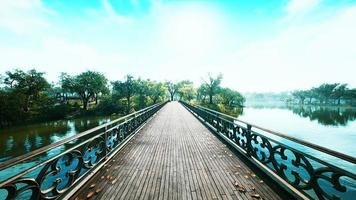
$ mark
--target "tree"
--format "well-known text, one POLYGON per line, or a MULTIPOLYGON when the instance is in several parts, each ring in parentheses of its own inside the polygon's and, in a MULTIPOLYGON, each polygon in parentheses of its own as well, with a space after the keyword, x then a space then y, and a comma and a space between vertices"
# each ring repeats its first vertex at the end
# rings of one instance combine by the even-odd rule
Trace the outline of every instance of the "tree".
POLYGON ((196 91, 193 85, 193 82, 192 82, 188 80, 184 80, 177 83, 177 92, 179 95, 180 100, 191 101, 196 95, 196 91))
POLYGON ((218 92, 220 88, 220 86, 222 79, 222 74, 220 74, 215 78, 210 74, 208 74, 208 80, 203 80, 204 82, 204 86, 205 90, 207 93, 209 97, 209 104, 213 104, 213 98, 218 92))
POLYGON ((98 72, 92 71, 86 71, 74 77, 72 77, 66 74, 62 74, 61 79, 62 84, 62 88, 66 91, 69 91, 78 94, 82 102, 84 110, 88 110, 88 104, 90 100, 90 99, 97 98, 98 94, 100 93, 104 93, 108 91, 107 86, 107 81, 106 77, 102 74, 98 72))
POLYGON ((141 109, 145 107, 146 105, 146 96, 148 96, 149 91, 149 80, 144 80, 139 78, 138 80, 135 80, 136 88, 136 92, 138 96, 138 109, 141 109))
POLYGON ((29 111, 30 107, 31 101, 37 98, 40 92, 45 91, 49 86, 49 85, 45 78, 43 77, 44 73, 42 72, 38 72, 34 69, 28 71, 27 73, 21 70, 18 69, 13 72, 8 71, 6 72, 6 76, 4 80, 4 83, 12 90, 19 93, 23 94, 25 97, 24 106, 23 108, 25 112, 29 111))
POLYGON ((340 84, 334 88, 332 96, 334 98, 337 100, 337 104, 340 105, 341 101, 341 99, 345 97, 347 93, 348 90, 347 85, 348 84, 340 84))
POLYGON ((92 85, 95 101, 96 106, 98 103, 98 97, 101 95, 110 93, 109 92, 109 90, 107 86, 108 81, 106 77, 105 76, 101 74, 96 72, 91 72, 94 73, 94 77, 92 85))
POLYGON ((166 82, 166 83, 168 90, 168 91, 170 95, 170 100, 172 101, 174 100, 174 96, 175 96, 178 90, 178 85, 172 82, 166 82))
POLYGON ((132 75, 127 75, 124 81, 116 81, 112 83, 113 87, 113 89, 119 97, 123 97, 126 98, 126 113, 129 114, 131 109, 131 99, 134 94, 137 87, 137 85, 132 75))
POLYGON ((222 88, 220 91, 219 95, 221 100, 221 103, 226 106, 230 107, 230 108, 238 106, 238 107, 242 107, 243 103, 245 102, 245 98, 238 92, 230 89, 231 88, 222 88))
POLYGON ((66 73, 61 73, 60 78, 60 83, 62 90, 64 99, 65 100, 63 101, 68 103, 68 94, 70 94, 74 93, 75 82, 74 77, 71 76, 66 73))
POLYGON ((330 84, 329 84, 326 83, 321 85, 317 88, 315 90, 319 97, 321 103, 327 103, 328 100, 332 97, 334 89, 339 85, 338 83, 330 84))
POLYGON ((306 98, 306 92, 301 90, 297 90, 297 91, 292 92, 292 95, 297 99, 298 99, 300 104, 304 104, 304 102, 306 98))
POLYGON ((207 87, 206 89, 205 85, 201 85, 197 90, 197 100, 202 103, 204 104, 206 103, 207 91, 207 87))
POLYGON ((163 99, 167 92, 167 88, 166 85, 160 82, 151 81, 149 84, 149 91, 148 95, 154 104, 156 104, 161 97, 163 99))

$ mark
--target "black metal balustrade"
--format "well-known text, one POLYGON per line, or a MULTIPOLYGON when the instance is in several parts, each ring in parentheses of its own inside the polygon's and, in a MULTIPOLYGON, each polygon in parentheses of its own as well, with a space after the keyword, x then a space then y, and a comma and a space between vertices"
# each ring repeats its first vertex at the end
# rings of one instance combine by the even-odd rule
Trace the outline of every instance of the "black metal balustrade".
POLYGON ((224 114, 215 111, 201 106, 191 105, 185 102, 181 102, 186 108, 226 141, 244 155, 258 167, 288 191, 292 193, 295 197, 302 199, 356 199, 356 158, 292 137, 253 125, 224 114), (316 155, 325 154, 346 163, 347 169, 338 166, 316 156, 316 155), (294 147, 299 145, 305 149, 304 151, 294 147), (318 154, 309 153, 314 151, 318 154), (311 151, 306 150, 311 149, 311 151))
POLYGON ((73 136, 58 142, 0 164, 0 176, 5 170, 13 172, 10 177, 0 177, 0 199, 55 199, 68 197, 72 194, 87 180, 96 172, 128 141, 133 137, 134 133, 140 129, 146 121, 154 115, 166 103, 161 103, 149 107, 102 125, 73 136), (63 148, 64 146, 66 150, 48 159, 41 159, 45 154, 58 148, 63 148), (18 167, 24 163, 31 163, 28 168, 18 167))

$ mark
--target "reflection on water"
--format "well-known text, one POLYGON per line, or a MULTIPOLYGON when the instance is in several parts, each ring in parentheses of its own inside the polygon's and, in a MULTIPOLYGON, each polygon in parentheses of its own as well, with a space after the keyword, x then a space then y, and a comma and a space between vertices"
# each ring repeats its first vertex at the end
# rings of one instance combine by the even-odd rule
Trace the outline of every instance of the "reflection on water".
MULTIPOLYGON (((0 129, 0 162, 3 162, 14 157, 19 156, 32 151, 41 147, 54 143, 63 139, 97 126, 104 123, 109 121, 116 117, 85 117, 81 118, 72 120, 64 120, 52 122, 35 124, 23 126, 13 127, 12 128, 0 129)), ((62 150, 62 151, 68 147, 64 146, 62 150)))
POLYGON ((312 121, 317 120, 319 124, 325 125, 340 126, 345 126, 350 121, 354 121, 356 118, 356 110, 352 108, 332 107, 309 106, 288 106, 287 108, 293 111, 293 113, 298 115, 302 117, 308 118, 312 121))
POLYGON ((271 108, 259 106, 260 107, 246 107, 239 119, 279 132, 307 141, 323 146, 330 149, 354 156, 356 156, 356 149, 354 146, 354 141, 356 141, 356 109, 348 108, 339 108, 315 107, 295 107, 279 106, 271 108))
MULTIPOLYGON (((253 107, 245 107, 243 114, 238 118, 245 121, 279 132, 331 149, 352 156, 356 157, 356 149, 354 143, 356 140, 356 109, 348 108, 299 106, 280 106, 268 107, 263 106, 253 107)), ((299 151, 312 156, 316 159, 321 160, 345 170, 354 173, 355 165, 351 163, 299 144, 264 132, 259 130, 260 133, 266 135, 274 140, 287 145, 299 151)), ((331 185, 325 181, 317 182, 324 187, 327 192, 340 195, 345 199, 354 199, 356 192, 356 185, 353 179, 346 178, 340 178, 341 185, 346 185, 349 191, 342 195, 331 185)), ((292 163, 293 155, 289 155, 288 162, 280 159, 276 159, 287 165, 287 176, 293 180, 294 175, 292 174, 290 169, 296 168, 292 163)), ((304 180, 308 180, 308 173, 303 171, 303 167, 299 167, 299 169, 295 169, 304 180)), ((321 163, 313 162, 309 157, 309 161, 314 167, 321 163)), ((264 152, 266 156, 268 152, 264 152)))

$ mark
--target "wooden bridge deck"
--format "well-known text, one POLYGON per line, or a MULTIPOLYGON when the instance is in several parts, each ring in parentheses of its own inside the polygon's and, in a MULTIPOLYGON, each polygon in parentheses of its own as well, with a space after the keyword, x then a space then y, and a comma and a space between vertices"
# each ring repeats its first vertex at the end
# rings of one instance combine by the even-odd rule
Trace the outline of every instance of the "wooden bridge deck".
POLYGON ((263 181, 261 176, 252 171, 239 157, 235 152, 231 150, 213 134, 180 104, 176 102, 172 102, 163 107, 159 112, 109 163, 95 175, 74 195, 72 199, 101 199, 263 199, 286 199, 286 193, 278 188, 272 188, 267 184, 268 180, 263 181))

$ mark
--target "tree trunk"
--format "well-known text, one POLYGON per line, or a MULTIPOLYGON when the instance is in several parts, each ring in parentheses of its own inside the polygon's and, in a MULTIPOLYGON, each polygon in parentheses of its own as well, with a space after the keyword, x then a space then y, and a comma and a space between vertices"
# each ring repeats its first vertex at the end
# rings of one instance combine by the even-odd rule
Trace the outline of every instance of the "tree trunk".
POLYGON ((126 113, 129 114, 130 113, 131 105, 130 97, 128 95, 127 100, 127 109, 126 113))
POLYGON ((95 105, 99 104, 98 103, 98 96, 99 95, 95 94, 95 105))
POLYGON ((27 96, 25 102, 24 111, 27 112, 29 111, 29 108, 30 96, 27 96))
POLYGON ((213 100, 212 99, 213 97, 210 93, 209 96, 209 104, 213 104, 213 100))
POLYGON ((87 99, 83 99, 83 108, 84 110, 88 110, 88 100, 87 99))

